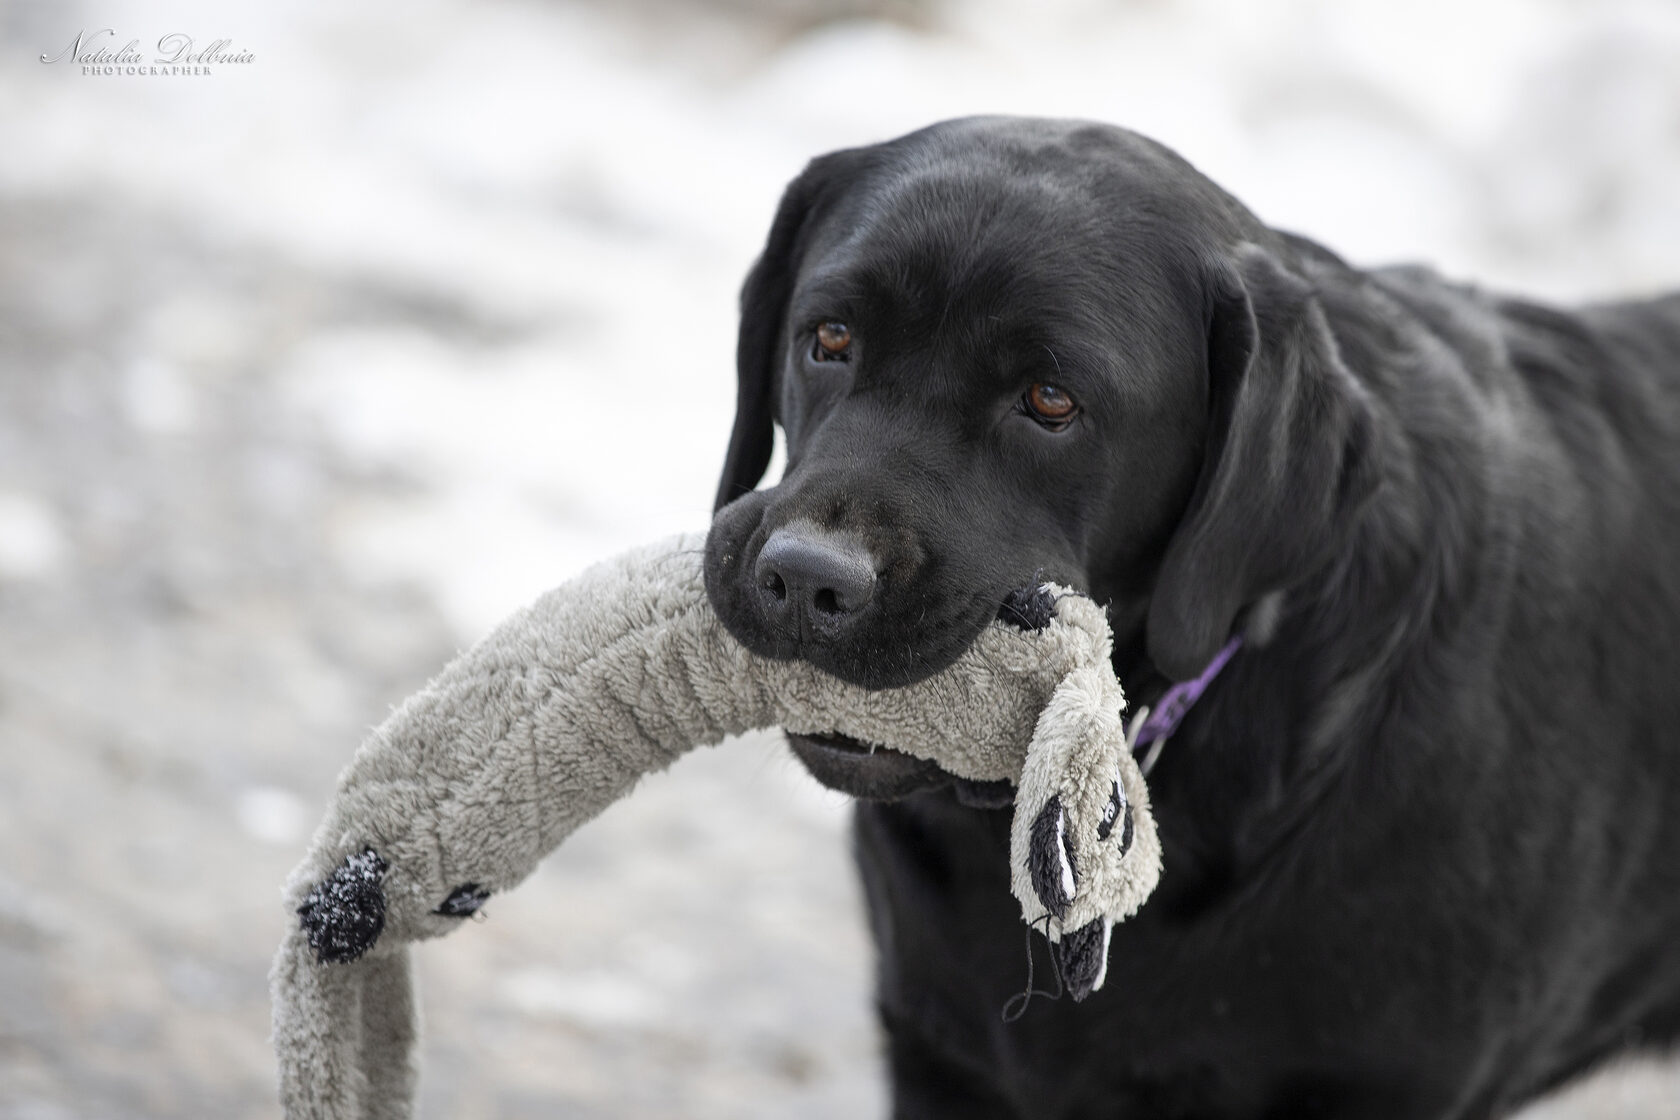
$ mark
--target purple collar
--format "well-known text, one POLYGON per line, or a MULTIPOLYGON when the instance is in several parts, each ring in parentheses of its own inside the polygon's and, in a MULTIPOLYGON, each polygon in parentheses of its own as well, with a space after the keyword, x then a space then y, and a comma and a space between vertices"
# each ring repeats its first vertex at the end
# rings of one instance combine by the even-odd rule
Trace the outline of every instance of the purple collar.
MULTIPOLYGON (((1199 676, 1191 680, 1174 684, 1145 716, 1141 726, 1132 733, 1131 747, 1135 751, 1152 744, 1162 743, 1175 732, 1184 717, 1243 644, 1241 634, 1233 637, 1215 656, 1199 676)), ((1152 766, 1159 751, 1158 745, 1144 763, 1145 773, 1152 766)))

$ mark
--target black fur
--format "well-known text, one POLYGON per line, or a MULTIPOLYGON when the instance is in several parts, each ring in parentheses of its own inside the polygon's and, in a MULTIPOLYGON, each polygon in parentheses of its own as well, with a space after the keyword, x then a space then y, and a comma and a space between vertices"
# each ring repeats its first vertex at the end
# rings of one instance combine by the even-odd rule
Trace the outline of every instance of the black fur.
POLYGON ((870 687, 914 681, 958 657, 1013 589, 1043 577, 1110 602, 1118 670, 1135 704, 1198 672, 1236 629, 1249 641, 1177 731, 1149 780, 1167 860, 1160 890, 1136 918, 1115 928, 1106 986, 1083 1004, 1039 1002, 1010 1026, 997 1013, 1024 978, 1019 909, 1008 888, 1009 811, 983 808, 934 770, 882 776, 889 761, 795 739, 837 788, 900 798, 858 805, 856 844, 880 960, 879 991, 898 1117, 1493 1117, 1627 1047, 1672 1045, 1680 1028, 1680 296, 1562 311, 1453 285, 1422 269, 1356 270, 1310 241, 1271 230, 1170 151, 1121 129, 1079 123, 991 118, 948 122, 887 144, 821 157, 790 187, 741 300, 740 405, 706 558, 708 592, 730 630, 761 653, 800 658, 870 687), (776 628, 753 606, 751 564, 768 532, 801 518, 864 542, 878 565, 874 598, 842 631, 801 635, 776 628), (1063 432, 1047 430, 1017 406, 1028 384, 1060 384, 1084 409, 1063 432), (827 319, 850 326, 850 362, 813 361, 811 331, 827 319), (786 430, 789 468, 778 486, 757 492, 776 421, 786 430))

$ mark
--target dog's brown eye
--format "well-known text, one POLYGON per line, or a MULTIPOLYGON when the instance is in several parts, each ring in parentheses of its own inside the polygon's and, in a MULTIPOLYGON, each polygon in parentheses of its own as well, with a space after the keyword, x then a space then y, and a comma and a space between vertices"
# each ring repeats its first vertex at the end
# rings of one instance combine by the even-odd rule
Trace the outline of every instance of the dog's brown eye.
POLYGON ((1024 398, 1027 406, 1036 418, 1053 427, 1060 427, 1069 422, 1078 411, 1078 406, 1071 396, 1058 386, 1045 383, 1035 383, 1028 390, 1024 398))
POLYGON ((817 347, 816 356, 818 360, 845 360, 851 339, 850 331, 846 324, 836 321, 828 321, 820 324, 816 331, 817 347))

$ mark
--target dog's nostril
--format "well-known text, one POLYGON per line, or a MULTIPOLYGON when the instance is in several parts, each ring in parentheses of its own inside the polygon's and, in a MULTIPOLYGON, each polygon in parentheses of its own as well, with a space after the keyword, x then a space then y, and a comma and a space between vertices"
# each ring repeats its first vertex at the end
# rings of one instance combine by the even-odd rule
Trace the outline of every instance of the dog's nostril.
POLYGON ((843 535, 827 532, 810 525, 797 523, 776 529, 764 543, 755 563, 756 580, 782 607, 773 608, 779 616, 793 610, 787 619, 822 617, 829 622, 859 612, 872 600, 877 580, 874 556, 860 543, 843 535))

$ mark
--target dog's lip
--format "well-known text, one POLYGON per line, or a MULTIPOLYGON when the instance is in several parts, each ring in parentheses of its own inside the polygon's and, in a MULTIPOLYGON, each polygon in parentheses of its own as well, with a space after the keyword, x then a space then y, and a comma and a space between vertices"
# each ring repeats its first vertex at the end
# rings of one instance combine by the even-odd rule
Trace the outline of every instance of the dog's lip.
POLYGON ((954 778, 936 764, 884 746, 875 746, 838 734, 805 735, 788 732, 787 737, 790 746, 813 777, 826 786, 854 797, 875 800, 893 800, 918 792, 948 786, 954 778))
POLYGON ((931 761, 919 759, 892 748, 873 745, 839 734, 802 735, 789 732, 786 736, 791 747, 810 773, 822 784, 850 796, 871 800, 888 801, 923 792, 950 787, 959 802, 975 809, 1001 809, 1013 806, 1014 785, 1007 780, 979 782, 954 776, 931 761))

